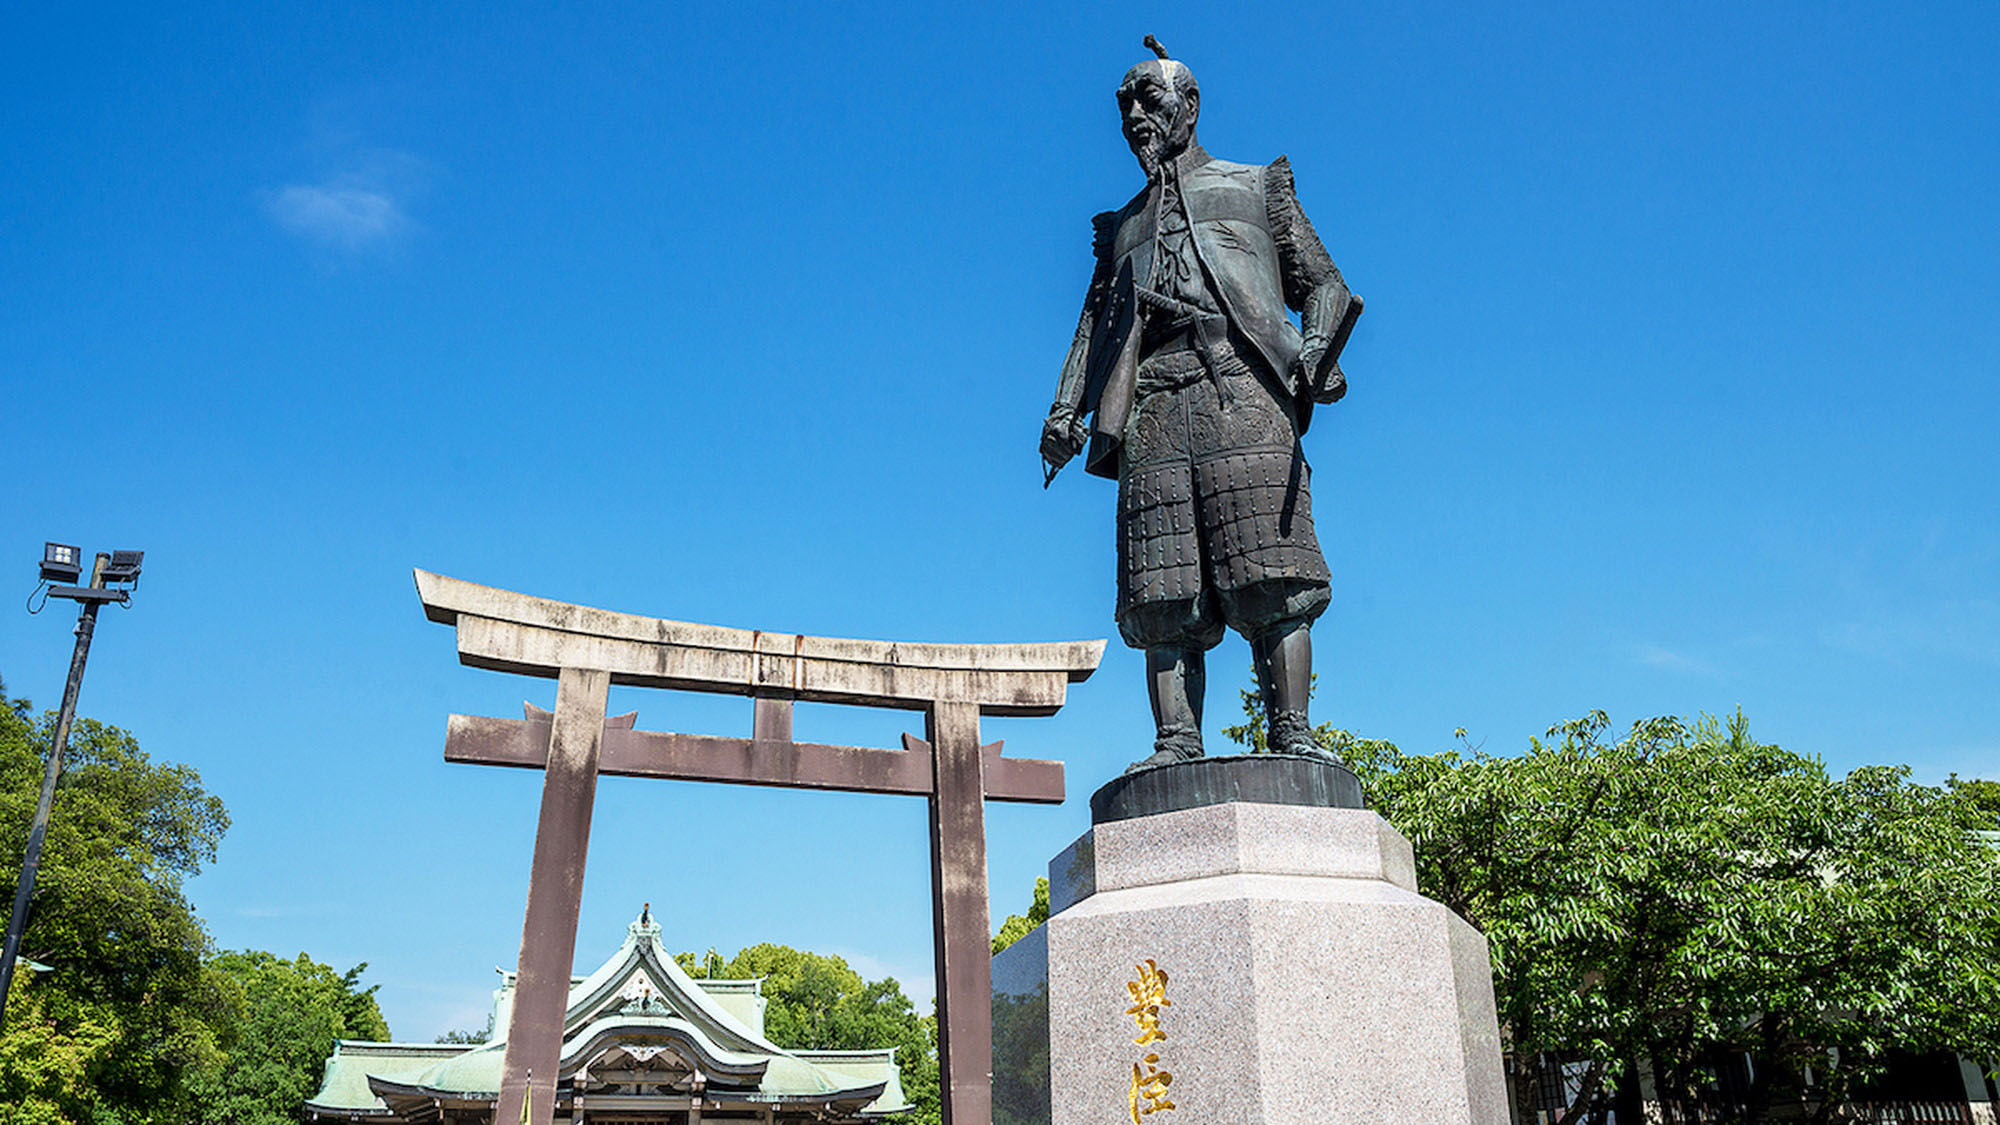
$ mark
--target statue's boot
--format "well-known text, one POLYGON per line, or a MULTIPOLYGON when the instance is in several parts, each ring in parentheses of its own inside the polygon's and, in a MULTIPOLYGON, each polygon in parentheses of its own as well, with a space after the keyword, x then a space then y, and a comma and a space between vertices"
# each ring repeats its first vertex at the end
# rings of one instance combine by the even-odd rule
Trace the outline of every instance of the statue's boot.
POLYGON ((1201 733, 1201 711, 1205 687, 1205 655, 1202 651, 1182 648, 1149 648, 1146 653, 1149 691, 1157 732, 1153 754, 1129 767, 1127 772, 1203 757, 1201 733))
POLYGON ((1299 621, 1263 634, 1252 640, 1252 649, 1267 721, 1267 752, 1310 756, 1338 762, 1338 756, 1317 743, 1307 714, 1312 678, 1312 656, 1309 626, 1299 621))

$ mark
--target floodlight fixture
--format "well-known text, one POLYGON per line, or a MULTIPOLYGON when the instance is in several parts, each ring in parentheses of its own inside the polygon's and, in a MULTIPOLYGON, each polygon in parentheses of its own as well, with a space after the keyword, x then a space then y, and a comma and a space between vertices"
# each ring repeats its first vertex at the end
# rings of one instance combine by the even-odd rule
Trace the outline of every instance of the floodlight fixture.
POLYGON ((144 552, 139 550, 114 550, 111 554, 109 560, 100 570, 105 584, 120 583, 136 583, 140 573, 144 552))
POLYGON ((45 541, 44 556, 40 569, 40 578, 43 582, 57 584, 74 584, 79 581, 81 574, 81 547, 45 541))

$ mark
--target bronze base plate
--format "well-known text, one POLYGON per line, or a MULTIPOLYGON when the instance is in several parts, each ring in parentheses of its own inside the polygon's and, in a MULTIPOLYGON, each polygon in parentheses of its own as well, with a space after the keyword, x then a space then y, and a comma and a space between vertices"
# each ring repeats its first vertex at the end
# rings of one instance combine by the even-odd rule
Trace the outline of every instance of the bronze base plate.
POLYGON ((1137 770, 1115 779, 1098 789, 1090 799, 1093 825, 1232 801, 1356 809, 1366 807, 1358 777, 1343 764, 1319 757, 1265 753, 1199 758, 1137 770))

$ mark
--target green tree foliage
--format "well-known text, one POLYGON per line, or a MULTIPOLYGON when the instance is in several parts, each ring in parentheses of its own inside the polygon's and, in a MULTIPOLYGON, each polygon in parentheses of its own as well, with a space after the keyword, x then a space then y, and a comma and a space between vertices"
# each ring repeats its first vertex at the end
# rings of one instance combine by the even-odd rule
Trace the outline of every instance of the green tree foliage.
POLYGON ((1956 803, 1961 821, 1968 828, 1980 831, 2000 831, 2000 782, 1983 779, 1962 780, 1953 772, 1946 780, 1944 788, 1956 803))
POLYGON ((997 954, 1048 920, 1050 907, 1050 885, 1047 877, 1038 877, 1035 883, 1030 906, 1027 915, 1008 915, 992 939, 992 953, 997 954))
POLYGON ((933 1125, 940 1120, 939 1087, 935 1017, 920 1017, 893 977, 869 983, 842 959, 766 943, 748 947, 725 961, 712 950, 707 954, 678 953, 675 960, 695 978, 738 979, 763 978, 762 992, 766 1000, 765 1028, 768 1039, 782 1047, 811 1050, 852 1050, 894 1047, 904 1094, 914 1108, 902 1119, 914 1125, 933 1125))
POLYGON ((23 971, 13 982, 5 1034, 0 1034, 0 1125, 57 1125, 91 1120, 97 1101, 92 1092, 90 1073, 105 1065, 118 1040, 116 1030, 87 1018, 59 1024, 49 1016, 49 993, 23 971))
POLYGON ((290 961, 262 951, 220 953, 209 964, 230 997, 230 1017, 224 1025, 225 1063, 193 1084, 202 1120, 220 1125, 286 1125, 297 1120, 300 1106, 316 1089, 336 1038, 387 1040, 390 1033, 375 1000, 375 988, 358 985, 365 963, 342 974, 302 953, 290 961))
MULTIPOLYGON (((221 802, 204 791, 196 772, 183 765, 153 763, 123 731, 85 718, 74 729, 49 826, 23 954, 53 971, 17 975, 0 1037, 0 1125, 176 1125, 192 1121, 264 1125, 296 1121, 300 1103, 314 1091, 335 1037, 388 1038, 372 989, 358 984, 363 966, 342 974, 301 954, 291 961, 260 952, 212 954, 207 933, 183 894, 183 882, 212 860, 229 820, 221 802)), ((0 870, 19 871, 54 717, 33 715, 26 701, 8 700, 0 687, 0 870)))
POLYGON ((1749 1051, 1759 1059, 1752 1120, 1781 1104, 1802 1105, 1798 1076, 1810 1065, 1817 1084, 1807 1108, 1824 1120, 1897 1051, 1953 1050, 1977 1059, 2000 1056, 2000 862, 1965 826, 1969 799, 1951 789, 1911 784, 1906 768, 1866 767, 1836 781, 1817 760, 1755 741, 1740 713, 1727 722, 1648 719, 1611 741, 1604 713, 1557 726, 1516 758, 1465 751, 1416 756, 1324 726, 1318 735, 1359 773, 1373 805, 1415 844, 1421 888, 1483 929, 1491 945, 1501 1019, 1518 1054, 1546 1053, 1588 1063, 1579 1107, 1643 1059, 1664 1101, 1687 1102, 1712 1078, 1706 1062, 1722 1051, 1749 1051))
MULTIPOLYGON (((220 801, 203 790, 197 773, 186 766, 152 763, 127 732, 84 718, 74 728, 45 844, 23 955, 54 968, 47 975, 20 974, 0 1037, 0 1091, 21 1093, 0 1112, 0 1123, 89 1119, 140 1122, 188 1119, 188 1082, 221 1062, 216 1026, 226 1014, 227 997, 204 967, 209 938, 182 892, 183 881, 213 859, 228 819, 220 801)), ((0 689, 0 871, 19 872, 53 727, 53 715, 34 716, 25 700, 7 700, 0 689)))

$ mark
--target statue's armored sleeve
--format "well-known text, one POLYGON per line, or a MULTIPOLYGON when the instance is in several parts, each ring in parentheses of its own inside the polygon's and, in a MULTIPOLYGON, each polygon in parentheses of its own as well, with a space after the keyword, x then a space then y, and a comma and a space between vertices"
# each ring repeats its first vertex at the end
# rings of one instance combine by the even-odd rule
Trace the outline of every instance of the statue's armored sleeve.
POLYGON ((1344 391, 1344 377, 1339 376, 1337 361, 1341 324, 1359 309, 1339 271, 1298 204, 1289 159, 1282 156, 1267 167, 1264 179, 1267 218, 1278 252, 1286 305, 1301 312, 1303 344, 1301 358, 1308 370, 1303 373, 1301 392, 1320 401, 1335 401, 1344 391))
POLYGON ((1281 275, 1287 306, 1303 311, 1312 293, 1329 282, 1345 287, 1339 271, 1297 202, 1294 181, 1288 158, 1282 156, 1267 167, 1265 178, 1265 200, 1268 223, 1280 257, 1281 275))
POLYGON ((1094 270, 1071 346, 1064 361, 1054 402, 1051 409, 1051 417, 1066 412, 1071 425, 1079 425, 1092 334, 1109 292, 1112 273, 1112 253, 1118 212, 1102 212, 1092 217, 1094 270))

